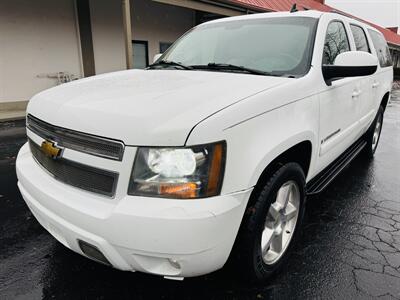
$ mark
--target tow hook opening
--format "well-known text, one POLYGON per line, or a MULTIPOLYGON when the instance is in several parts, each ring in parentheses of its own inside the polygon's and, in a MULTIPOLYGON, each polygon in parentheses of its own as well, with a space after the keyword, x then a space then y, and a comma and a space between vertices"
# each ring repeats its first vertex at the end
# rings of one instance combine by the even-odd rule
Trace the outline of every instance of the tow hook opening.
POLYGON ((110 266, 112 266, 111 264, 103 254, 96 246, 92 245, 91 244, 81 240, 78 240, 78 243, 81 250, 86 256, 100 263, 110 266))

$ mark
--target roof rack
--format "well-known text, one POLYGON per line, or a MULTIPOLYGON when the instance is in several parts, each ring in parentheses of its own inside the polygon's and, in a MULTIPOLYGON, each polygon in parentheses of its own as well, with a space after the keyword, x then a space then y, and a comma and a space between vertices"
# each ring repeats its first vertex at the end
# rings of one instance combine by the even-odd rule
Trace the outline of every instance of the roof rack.
POLYGON ((366 25, 372 26, 371 25, 368 21, 358 18, 360 17, 354 16, 353 15, 340 11, 338 11, 334 9, 333 9, 329 12, 334 13, 335 13, 352 19, 357 20, 357 21, 365 24, 366 25))
POLYGON ((329 12, 331 13, 335 13, 343 16, 350 17, 350 15, 344 12, 333 9, 329 12))

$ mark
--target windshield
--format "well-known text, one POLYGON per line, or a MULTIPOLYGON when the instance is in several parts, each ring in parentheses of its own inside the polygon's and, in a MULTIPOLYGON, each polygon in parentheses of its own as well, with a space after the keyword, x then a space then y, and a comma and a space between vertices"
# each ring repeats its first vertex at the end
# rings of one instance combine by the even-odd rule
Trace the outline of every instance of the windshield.
MULTIPOLYGON (((211 64, 229 64, 276 75, 300 76, 305 74, 309 71, 317 19, 305 17, 274 17, 272 18, 265 18, 219 22, 201 25, 193 29, 182 37, 161 57, 159 61, 176 62, 186 66, 205 66, 211 64)), ((233 69, 229 71, 241 71, 233 69)))

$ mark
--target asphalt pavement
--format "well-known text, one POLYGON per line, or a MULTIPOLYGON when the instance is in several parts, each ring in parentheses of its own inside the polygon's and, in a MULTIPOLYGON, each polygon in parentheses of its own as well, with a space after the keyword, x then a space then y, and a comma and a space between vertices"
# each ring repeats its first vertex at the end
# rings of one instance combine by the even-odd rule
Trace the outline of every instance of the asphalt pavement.
POLYGON ((287 264, 274 278, 261 285, 250 285, 239 281, 232 271, 225 269, 203 277, 186 279, 181 282, 166 280, 156 276, 120 271, 101 265, 72 252, 52 238, 37 222, 27 208, 16 186, 15 157, 18 150, 25 141, 23 121, 0 123, 0 299, 195 299, 291 299, 296 298, 363 299, 379 297, 385 299, 400 299, 400 90, 396 90, 386 112, 381 140, 375 158, 369 161, 359 157, 321 194, 308 199, 306 218, 302 236, 287 264))

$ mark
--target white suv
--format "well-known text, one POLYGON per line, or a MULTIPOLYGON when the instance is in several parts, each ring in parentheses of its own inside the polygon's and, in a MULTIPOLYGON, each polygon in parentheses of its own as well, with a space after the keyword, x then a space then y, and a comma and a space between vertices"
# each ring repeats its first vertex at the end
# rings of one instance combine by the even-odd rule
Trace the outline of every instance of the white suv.
POLYGON ((30 100, 27 113, 27 129, 28 143, 21 148, 17 160, 18 185, 25 201, 37 219, 53 236, 67 247, 90 258, 122 270, 146 272, 176 279, 205 274, 222 268, 230 257, 248 278, 262 280, 272 274, 287 257, 299 232, 304 213, 306 195, 320 192, 359 152, 372 157, 378 144, 384 111, 389 99, 393 75, 389 51, 383 36, 372 27, 339 14, 308 11, 289 13, 269 13, 221 19, 197 26, 181 38, 146 70, 130 70, 86 78, 41 92, 30 100))

